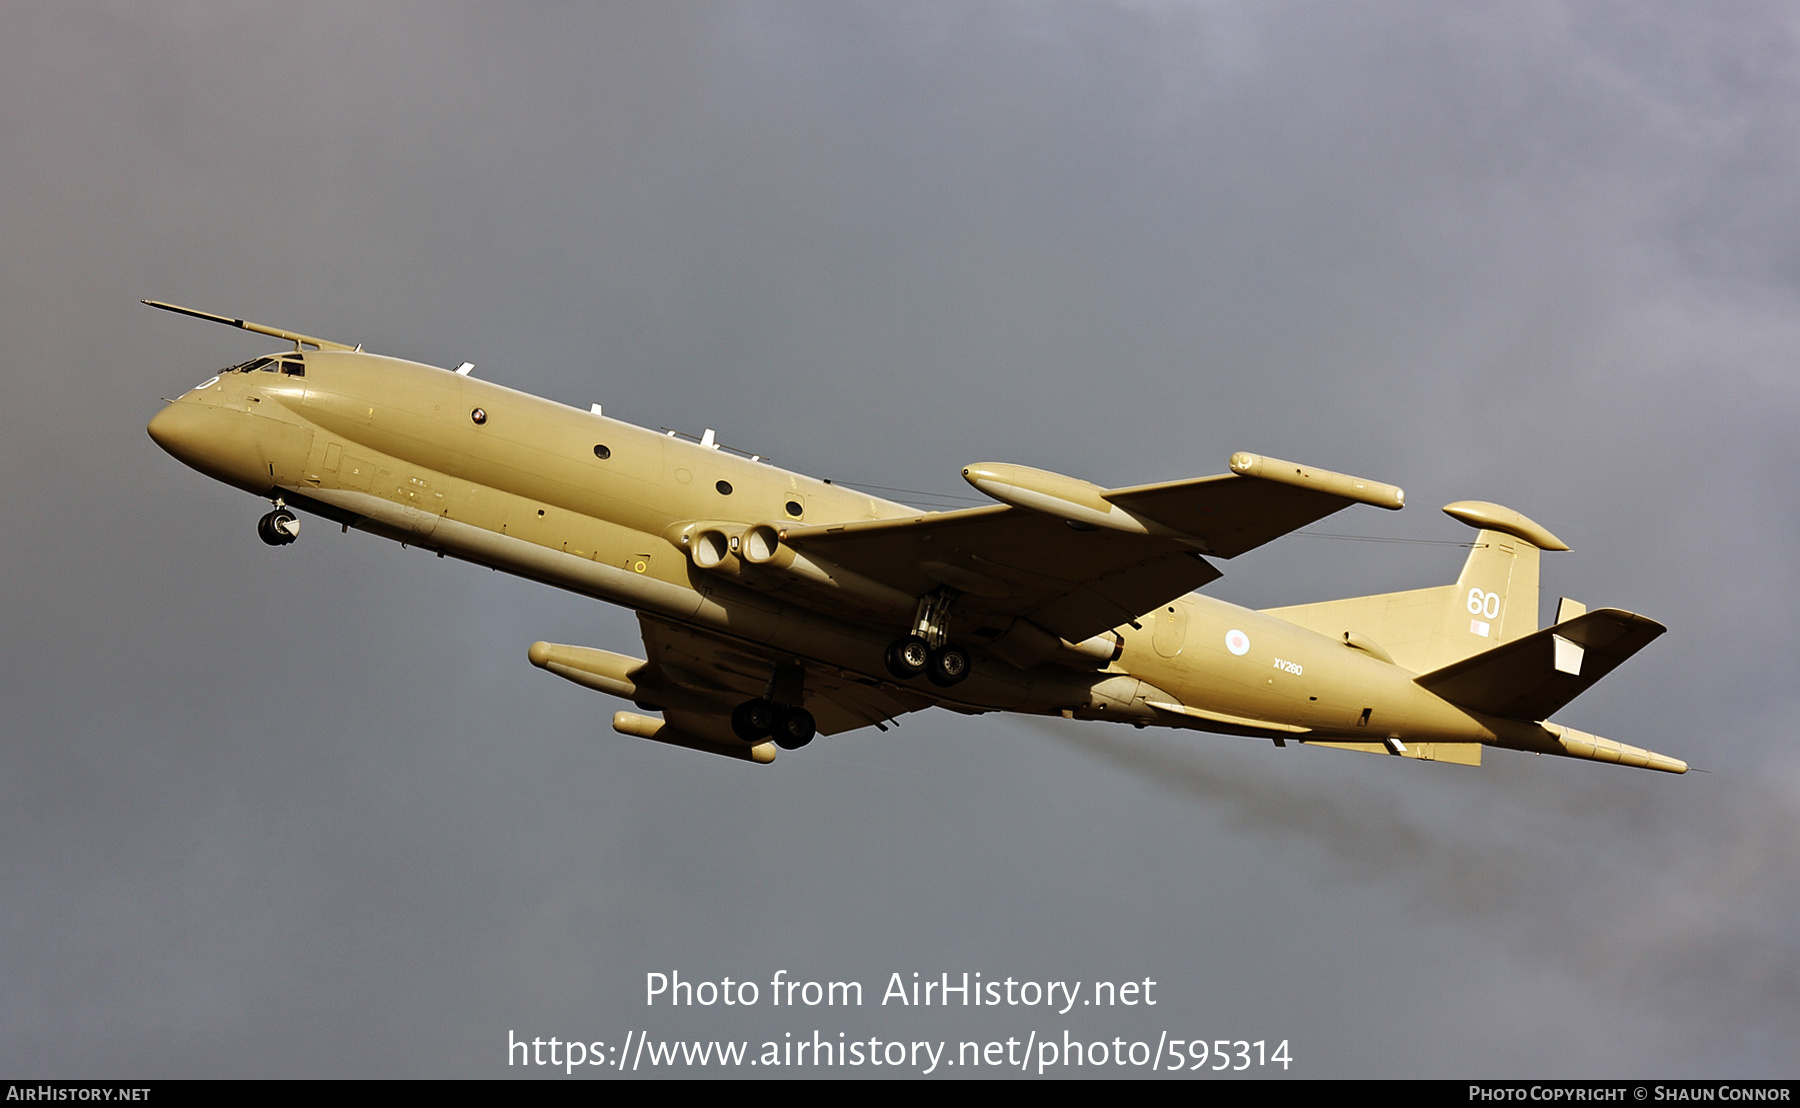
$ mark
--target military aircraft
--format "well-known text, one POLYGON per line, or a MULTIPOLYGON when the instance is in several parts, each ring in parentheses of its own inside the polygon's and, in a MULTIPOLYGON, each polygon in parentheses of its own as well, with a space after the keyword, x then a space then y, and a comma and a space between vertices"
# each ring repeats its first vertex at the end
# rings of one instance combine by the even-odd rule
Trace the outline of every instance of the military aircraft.
POLYGON ((1356 503, 1399 510, 1405 497, 1395 486, 1248 453, 1232 454, 1226 474, 1113 489, 1019 464, 969 464, 961 475, 996 504, 935 513, 783 470, 720 445, 710 430, 696 440, 563 405, 453 371, 369 353, 355 346, 148 300, 146 304, 291 342, 292 347, 217 372, 154 415, 147 431, 162 448, 199 472, 273 502, 256 530, 273 547, 296 541, 301 513, 636 610, 647 658, 576 645, 533 643, 528 658, 555 676, 635 703, 612 718, 618 733, 763 764, 812 740, 937 706, 968 714, 1004 711, 1206 731, 1475 766, 1487 745, 1684 774, 1686 762, 1547 721, 1548 717, 1666 630, 1642 615, 1560 601, 1553 626, 1538 628, 1539 551, 1569 549, 1541 525, 1499 504, 1459 500, 1443 510, 1478 532, 1454 584, 1253 612, 1194 592, 1221 575, 1210 559, 1230 559, 1356 503))

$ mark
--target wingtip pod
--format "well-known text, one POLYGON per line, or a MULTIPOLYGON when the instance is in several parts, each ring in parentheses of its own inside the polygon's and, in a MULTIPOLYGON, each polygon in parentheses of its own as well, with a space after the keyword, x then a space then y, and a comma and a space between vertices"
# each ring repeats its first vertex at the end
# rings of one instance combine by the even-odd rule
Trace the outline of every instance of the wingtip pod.
POLYGON ((1560 749, 1551 751, 1565 756, 1653 770, 1675 774, 1685 774, 1690 768, 1685 761, 1553 723, 1543 723, 1542 728, 1548 732, 1560 749))
POLYGON ((1309 489, 1390 510, 1398 510, 1404 507, 1404 491, 1397 486, 1274 458, 1241 451, 1232 455, 1229 461, 1231 471, 1240 476, 1260 478, 1309 489))

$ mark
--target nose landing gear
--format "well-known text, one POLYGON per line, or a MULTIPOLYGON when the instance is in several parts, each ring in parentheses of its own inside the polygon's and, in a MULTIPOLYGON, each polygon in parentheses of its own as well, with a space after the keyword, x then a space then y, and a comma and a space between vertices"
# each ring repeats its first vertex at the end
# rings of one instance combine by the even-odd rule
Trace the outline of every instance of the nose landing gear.
POLYGON ((257 525, 258 536, 264 543, 273 546, 284 546, 292 543, 297 539, 300 523, 296 515, 288 508, 278 505, 275 510, 261 517, 257 525))

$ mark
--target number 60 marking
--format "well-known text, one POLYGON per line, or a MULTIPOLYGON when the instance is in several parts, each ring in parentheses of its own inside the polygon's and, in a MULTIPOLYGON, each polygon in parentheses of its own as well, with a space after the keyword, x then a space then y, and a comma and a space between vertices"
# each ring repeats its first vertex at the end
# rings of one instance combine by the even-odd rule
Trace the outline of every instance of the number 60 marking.
POLYGON ((1499 596, 1493 592, 1485 592, 1478 587, 1470 589, 1467 601, 1467 607, 1470 614, 1485 616, 1488 620, 1498 617, 1501 602, 1499 596))

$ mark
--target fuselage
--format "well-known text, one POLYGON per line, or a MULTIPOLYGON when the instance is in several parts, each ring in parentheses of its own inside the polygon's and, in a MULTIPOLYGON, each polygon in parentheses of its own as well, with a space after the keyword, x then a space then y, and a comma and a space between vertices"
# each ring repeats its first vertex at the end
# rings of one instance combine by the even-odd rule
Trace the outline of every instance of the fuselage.
MULTIPOLYGON (((149 423, 152 438, 184 463, 231 485, 390 539, 505 571, 755 645, 807 665, 827 666, 887 683, 882 652, 907 617, 886 624, 801 604, 697 567, 685 542, 696 523, 812 525, 916 517, 919 510, 669 433, 653 431, 446 370, 367 353, 323 350, 272 356, 220 373, 171 403, 149 423)), ((915 691, 960 711, 1008 710, 1281 738, 1493 742, 1497 724, 1438 699, 1392 662, 1272 616, 1191 593, 1115 628, 1111 658, 1066 649, 1027 669, 980 652, 968 679, 948 690, 915 681, 915 691)))

